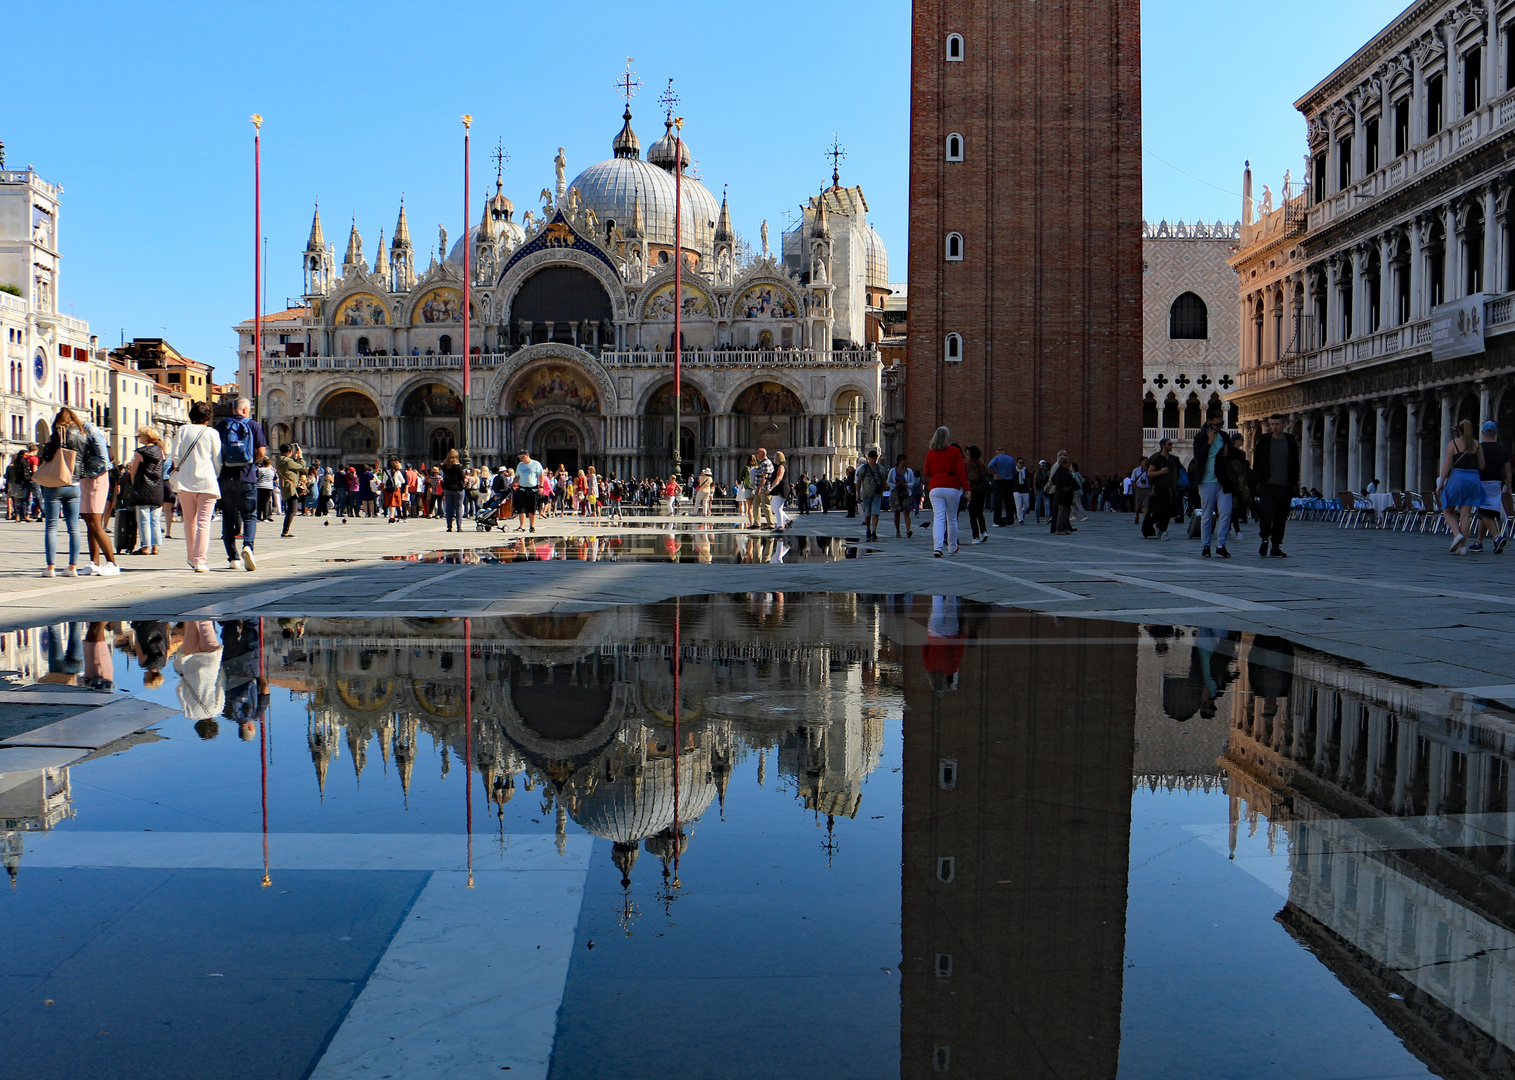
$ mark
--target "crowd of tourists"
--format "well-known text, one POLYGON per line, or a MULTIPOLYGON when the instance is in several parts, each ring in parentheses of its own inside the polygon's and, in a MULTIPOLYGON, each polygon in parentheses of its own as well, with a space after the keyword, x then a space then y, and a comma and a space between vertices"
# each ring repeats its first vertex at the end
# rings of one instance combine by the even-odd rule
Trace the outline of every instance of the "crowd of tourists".
MULTIPOLYGON (((1320 494, 1301 485, 1301 448, 1275 414, 1248 454, 1242 434, 1226 431, 1220 411, 1212 410, 1185 457, 1166 438, 1125 477, 1086 476, 1065 450, 1036 461, 953 441, 948 427, 936 429, 918 469, 901 453, 887 469, 876 449, 836 478, 791 473, 783 451, 755 450, 729 489, 706 468, 688 477, 617 478, 586 469, 550 468, 522 450, 513 466, 471 469, 451 450, 439 464, 381 461, 333 468, 306 460, 301 446, 285 443, 272 450, 246 399, 238 399, 230 416, 215 418, 209 404, 197 402, 169 445, 153 427, 140 427, 129 460, 114 462, 106 433, 68 408, 58 410, 47 443, 16 453, 5 469, 8 518, 43 522, 44 576, 118 575, 121 554, 159 556, 177 518, 182 524, 188 566, 207 573, 213 521, 218 512, 227 568, 255 571, 258 526, 282 518, 280 537, 291 538, 295 518, 444 519, 447 532, 461 531, 466 520, 535 533, 538 517, 620 520, 629 509, 645 515, 688 513, 701 520, 734 506, 742 528, 783 534, 795 527, 796 514, 841 512, 861 519, 865 539, 875 541, 886 510, 898 537, 914 538, 916 516, 930 514, 933 552, 937 558, 959 552, 959 517, 967 513, 972 544, 987 543, 990 528, 1046 522, 1053 536, 1071 536, 1092 512, 1130 512, 1145 538, 1165 542, 1176 522, 1200 543, 1200 557, 1230 558, 1229 541, 1244 539, 1243 526, 1255 519, 1261 557, 1281 558, 1290 512, 1320 494), (65 536, 68 563, 60 565, 59 523, 65 536)), ((1436 495, 1457 555, 1505 548, 1511 513, 1511 457, 1491 420, 1478 429, 1465 419, 1445 447, 1436 495)))

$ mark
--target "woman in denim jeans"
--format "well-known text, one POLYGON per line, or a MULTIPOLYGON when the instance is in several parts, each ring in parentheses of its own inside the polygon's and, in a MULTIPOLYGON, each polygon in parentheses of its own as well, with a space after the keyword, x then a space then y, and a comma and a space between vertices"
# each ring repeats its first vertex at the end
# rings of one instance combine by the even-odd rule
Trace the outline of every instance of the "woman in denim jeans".
MULTIPOLYGON (((45 568, 42 577, 55 577, 56 547, 56 526, 61 513, 68 535, 69 562, 64 575, 76 578, 79 553, 78 527, 79 523, 80 488, 76 482, 61 487, 43 486, 45 568)), ((77 416, 69 408, 62 408, 54 418, 52 434, 41 454, 41 461, 45 464, 52 461, 63 448, 75 453, 75 471, 82 463, 89 441, 77 416)))

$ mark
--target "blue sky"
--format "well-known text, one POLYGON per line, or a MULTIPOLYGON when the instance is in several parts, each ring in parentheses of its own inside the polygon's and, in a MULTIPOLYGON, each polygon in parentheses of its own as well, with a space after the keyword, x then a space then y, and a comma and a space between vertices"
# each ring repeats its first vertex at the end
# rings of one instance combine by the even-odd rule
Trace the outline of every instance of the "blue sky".
MULTIPOLYGON (((896 281, 904 277, 907 229, 909 4, 829 0, 825 5, 777 0, 754 6, 683 2, 451 3, 430 8, 407 3, 231 4, 54 0, 6 13, 7 36, 49 47, 7 49, 6 74, 14 91, 0 100, 0 134, 12 169, 30 164, 66 190, 60 225, 63 309, 89 321, 102 340, 161 335, 231 378, 235 322, 252 312, 251 112, 265 116, 263 230, 268 239, 270 311, 300 290, 299 263, 315 198, 340 259, 354 213, 371 261, 380 229, 391 232, 402 190, 422 261, 443 221, 454 239, 461 229, 461 113, 474 115, 474 193, 493 188, 492 146, 501 137, 511 155, 505 186, 521 214, 551 180, 555 148, 565 146, 569 176, 608 156, 622 106, 614 86, 629 53, 645 85, 633 106, 644 147, 662 132, 656 97, 675 74, 689 142, 705 182, 717 196, 729 184, 735 225, 753 238, 767 217, 775 245, 788 211, 830 178, 825 151, 835 132, 847 150, 842 181, 863 184, 896 281)), ((1291 103, 1403 9, 1399 0, 1282 0, 1262 8, 1223 0, 1148 0, 1144 7, 1145 214, 1153 218, 1236 219, 1243 158, 1276 190, 1286 167, 1300 173, 1304 128, 1291 103)))

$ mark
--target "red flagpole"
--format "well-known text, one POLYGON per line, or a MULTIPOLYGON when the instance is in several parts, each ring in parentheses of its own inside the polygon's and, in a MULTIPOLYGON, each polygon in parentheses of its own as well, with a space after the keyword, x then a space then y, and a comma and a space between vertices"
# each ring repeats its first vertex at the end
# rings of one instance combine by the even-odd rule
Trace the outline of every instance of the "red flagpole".
POLYGON ((675 121, 676 133, 675 173, 676 185, 675 226, 674 317, 674 408, 673 457, 675 478, 682 484, 682 466, 681 455, 682 433, 681 367, 682 349, 681 322, 682 300, 681 292, 682 278, 681 200, 682 160, 681 131, 683 120, 679 117, 675 121))
POLYGON ((471 394, 471 337, 471 253, 468 232, 471 218, 469 165, 471 116, 466 113, 462 118, 465 129, 463 164, 464 177, 463 268, 463 351, 462 374, 463 391, 460 421, 460 459, 464 466, 470 465, 471 457, 469 450, 470 438, 469 427, 471 420, 470 400, 471 394))
POLYGON ((261 388, 261 361, 262 357, 261 334, 261 306, 262 302, 261 281, 261 131, 262 117, 256 113, 251 118, 255 128, 255 229, 254 288, 255 298, 254 359, 252 377, 253 417, 258 419, 261 388))

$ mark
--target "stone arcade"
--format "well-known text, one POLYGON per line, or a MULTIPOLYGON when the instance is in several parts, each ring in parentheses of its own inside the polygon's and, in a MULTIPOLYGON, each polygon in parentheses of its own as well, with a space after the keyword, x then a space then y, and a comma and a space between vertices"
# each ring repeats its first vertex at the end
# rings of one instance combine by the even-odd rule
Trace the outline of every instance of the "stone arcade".
MULTIPOLYGON (((750 252, 732 228, 729 207, 689 174, 689 145, 679 160, 671 122, 643 159, 628 107, 610 159, 592 165, 569 183, 559 149, 555 190, 542 190, 540 217, 527 210, 520 221, 499 177, 479 223, 447 251, 447 230, 440 229, 438 258, 419 271, 404 203, 387 249, 382 235, 371 267, 355 221, 339 270, 317 210, 303 258, 306 305, 264 319, 263 412, 273 441, 295 440, 320 461, 350 463, 392 456, 434 462, 456 443, 461 405, 463 244, 472 251, 472 386, 470 450, 481 465, 510 461, 522 447, 546 462, 627 477, 669 472, 673 445, 673 287, 675 170, 682 172, 683 313, 681 457, 687 469, 711 468, 719 480, 730 483, 755 447, 786 451, 792 470, 836 475, 879 439, 881 313, 887 289, 887 254, 870 225, 861 189, 833 184, 809 200, 778 254, 769 252, 766 221, 760 251, 750 252)), ((251 321, 239 325, 242 387, 250 390, 253 353, 251 321)))

